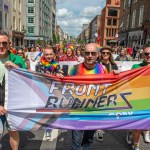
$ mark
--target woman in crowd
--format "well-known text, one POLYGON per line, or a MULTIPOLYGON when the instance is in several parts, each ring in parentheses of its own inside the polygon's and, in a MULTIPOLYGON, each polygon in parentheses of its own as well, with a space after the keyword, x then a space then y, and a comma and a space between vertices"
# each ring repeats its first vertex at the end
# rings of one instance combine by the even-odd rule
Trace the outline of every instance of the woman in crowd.
POLYGON ((19 47, 17 51, 17 55, 18 55, 23 58, 23 59, 27 66, 27 69, 30 69, 30 63, 29 59, 26 58, 25 55, 24 49, 21 47, 19 47))
MULTIPOLYGON (((109 47, 102 47, 100 51, 101 55, 100 56, 100 63, 104 66, 106 67, 108 73, 114 72, 114 74, 119 74, 118 68, 113 58, 112 51, 113 50, 109 47)), ((102 141, 103 141, 103 137, 104 131, 102 130, 97 130, 96 135, 97 140, 102 141)))
POLYGON ((64 57, 64 50, 63 49, 59 49, 59 50, 55 57, 55 60, 58 61, 63 57, 64 57))
POLYGON ((71 48, 68 48, 66 51, 66 55, 65 55, 58 60, 60 61, 77 61, 77 58, 74 56, 73 51, 71 48))
POLYGON ((80 49, 78 48, 76 51, 76 57, 79 62, 83 62, 84 60, 84 58, 80 49))
POLYGON ((119 73, 117 65, 114 60, 113 57, 112 53, 112 49, 108 47, 105 47, 101 48, 100 52, 101 54, 100 59, 100 63, 104 65, 106 68, 108 72, 108 73, 113 72, 116 74, 118 74, 119 73))

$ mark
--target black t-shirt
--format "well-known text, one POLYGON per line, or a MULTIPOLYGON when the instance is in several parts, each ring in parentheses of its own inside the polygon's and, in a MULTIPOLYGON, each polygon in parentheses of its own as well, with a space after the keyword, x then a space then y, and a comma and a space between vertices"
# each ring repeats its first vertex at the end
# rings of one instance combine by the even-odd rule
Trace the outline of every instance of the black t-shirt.
POLYGON ((114 70, 118 70, 118 66, 115 64, 108 64, 110 63, 106 64, 102 62, 102 66, 103 64, 106 68, 108 72, 109 73, 113 71, 114 70))

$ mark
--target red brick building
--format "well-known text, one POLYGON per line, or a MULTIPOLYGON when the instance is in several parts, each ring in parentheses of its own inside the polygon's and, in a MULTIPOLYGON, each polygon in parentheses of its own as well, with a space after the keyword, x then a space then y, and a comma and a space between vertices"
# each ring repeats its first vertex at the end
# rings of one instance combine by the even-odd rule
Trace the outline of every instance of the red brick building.
POLYGON ((100 23, 101 21, 100 32, 101 30, 100 36, 101 40, 100 44, 103 46, 108 45, 110 45, 110 43, 116 43, 117 41, 116 42, 116 37, 118 33, 119 22, 120 12, 120 0, 108 0, 106 1, 106 5, 103 9, 101 13, 101 18, 100 23))
POLYGON ((148 0, 122 0, 121 3, 120 16, 119 35, 119 40, 120 44, 130 47, 139 46, 139 47, 146 44, 149 45, 150 45, 150 10, 149 12, 150 5, 150 1, 148 0))

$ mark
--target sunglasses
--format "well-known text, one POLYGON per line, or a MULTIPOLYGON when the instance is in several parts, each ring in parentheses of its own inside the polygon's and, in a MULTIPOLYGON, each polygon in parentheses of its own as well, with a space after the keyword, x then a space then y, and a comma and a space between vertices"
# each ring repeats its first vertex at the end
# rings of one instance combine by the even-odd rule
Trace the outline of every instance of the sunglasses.
POLYGON ((2 42, 0 42, 1 45, 2 43, 2 46, 7 46, 8 42, 4 41, 2 42))
POLYGON ((146 52, 144 54, 145 56, 149 56, 150 54, 150 53, 146 52))
POLYGON ((85 52, 85 56, 89 56, 91 53, 92 56, 96 56, 97 54, 97 52, 85 52))
POLYGON ((19 54, 24 54, 22 53, 16 53, 19 54))
POLYGON ((110 55, 110 52, 102 52, 103 55, 110 55))

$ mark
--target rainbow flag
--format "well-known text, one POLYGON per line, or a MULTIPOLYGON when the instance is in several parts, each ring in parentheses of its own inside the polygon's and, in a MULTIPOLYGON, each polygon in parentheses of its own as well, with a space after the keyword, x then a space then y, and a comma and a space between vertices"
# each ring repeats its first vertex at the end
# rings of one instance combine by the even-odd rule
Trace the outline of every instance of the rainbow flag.
POLYGON ((45 74, 41 74, 24 70, 11 70, 8 75, 8 93, 6 93, 6 101, 5 106, 8 111, 8 122, 11 128, 15 130, 37 130, 46 126, 53 128, 64 129, 79 130, 112 129, 135 129, 150 130, 150 66, 123 72, 118 75, 114 75, 113 73, 107 74, 95 75, 73 76, 68 76, 61 79, 55 76, 45 74))

